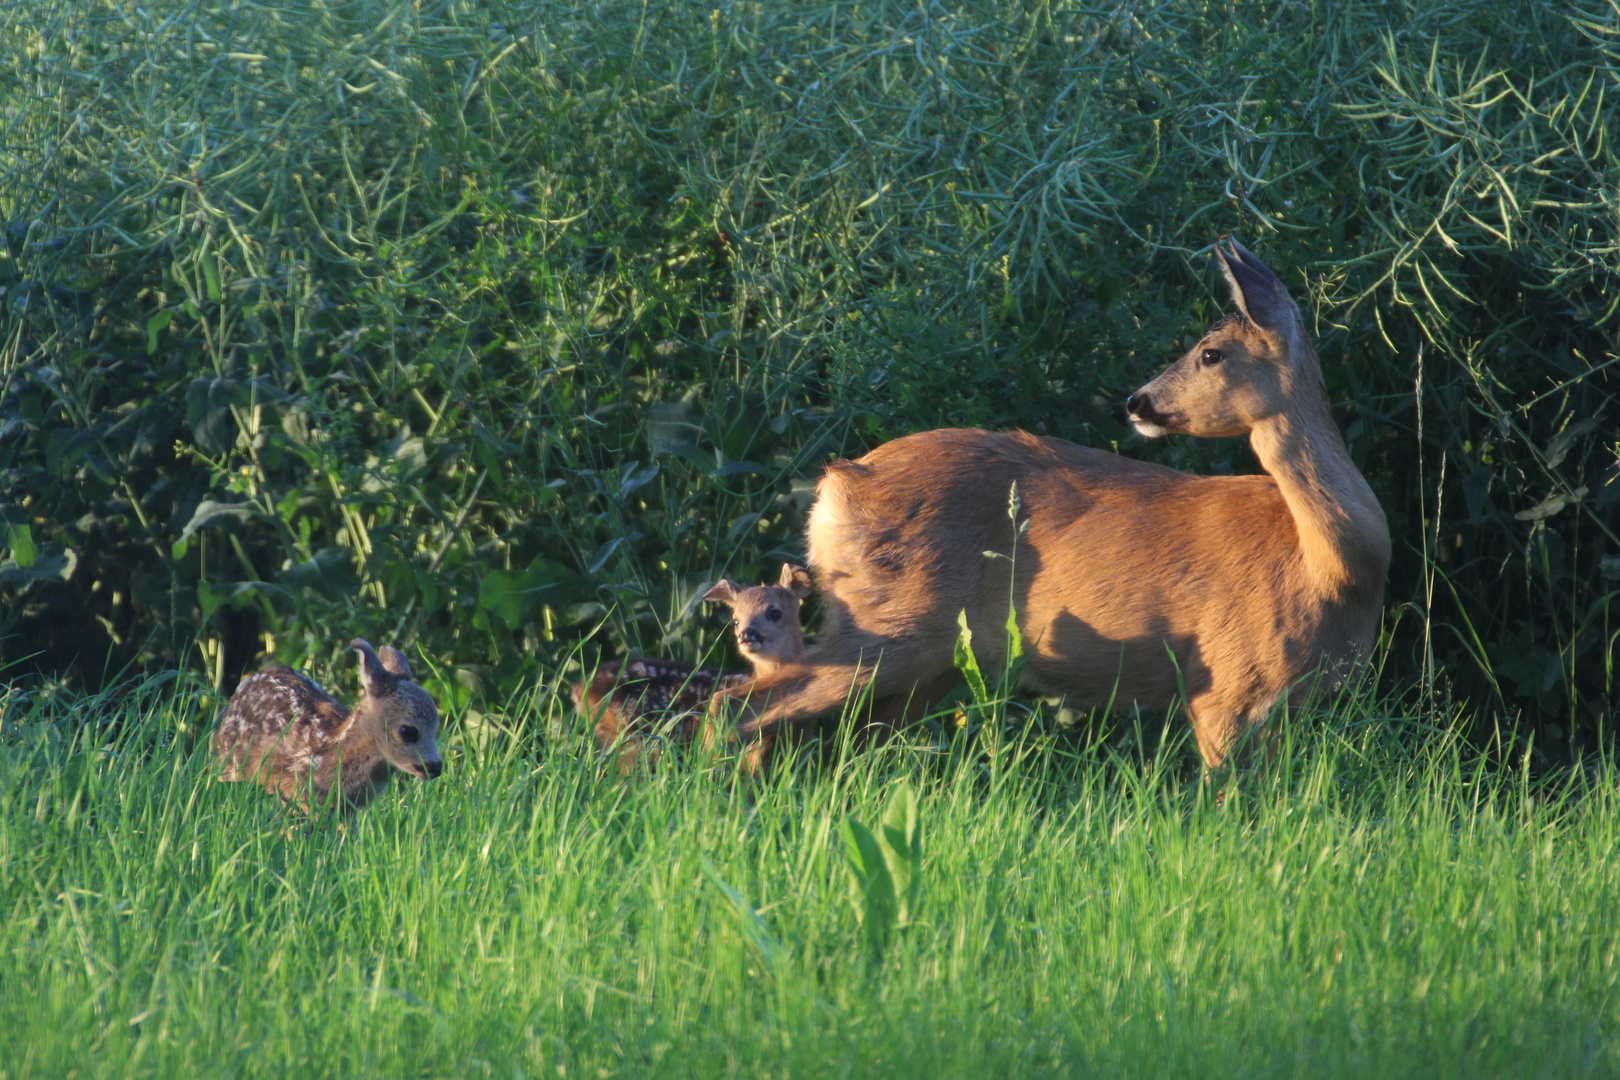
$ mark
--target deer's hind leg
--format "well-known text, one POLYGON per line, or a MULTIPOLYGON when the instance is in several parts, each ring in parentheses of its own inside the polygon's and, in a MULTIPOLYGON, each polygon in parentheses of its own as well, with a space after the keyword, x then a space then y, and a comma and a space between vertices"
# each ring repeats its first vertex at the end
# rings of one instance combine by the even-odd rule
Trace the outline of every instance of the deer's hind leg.
POLYGON ((746 752, 752 765, 763 768, 783 736, 804 735, 826 719, 840 719, 849 705, 855 708, 852 718, 864 714, 867 700, 873 704, 864 728, 893 729, 951 686, 940 686, 948 678, 955 683, 950 646, 929 648, 917 641, 887 645, 853 661, 826 662, 813 655, 802 664, 793 665, 715 696, 709 714, 711 735, 727 735, 756 744, 746 752))
POLYGON ((947 694, 962 681, 960 673, 952 666, 947 672, 917 683, 908 689, 874 702, 869 719, 856 732, 857 739, 864 743, 880 742, 927 716, 947 694))

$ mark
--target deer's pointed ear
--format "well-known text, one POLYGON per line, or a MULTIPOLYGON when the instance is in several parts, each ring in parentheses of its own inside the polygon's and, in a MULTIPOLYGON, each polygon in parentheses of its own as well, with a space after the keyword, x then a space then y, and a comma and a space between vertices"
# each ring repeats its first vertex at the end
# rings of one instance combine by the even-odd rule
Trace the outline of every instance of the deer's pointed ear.
POLYGON ((1259 328, 1289 340, 1303 327, 1298 309, 1281 280, 1262 262, 1235 239, 1227 237, 1228 250, 1223 250, 1218 242, 1215 249, 1235 304, 1246 319, 1259 328))
POLYGON ((384 646, 379 651, 379 658, 384 669, 397 677, 409 680, 413 678, 408 662, 402 652, 390 646, 384 646))
POLYGON ((362 639, 351 640, 350 647, 361 654, 361 678, 366 695, 373 697, 385 696, 393 692, 398 678, 386 668, 371 645, 362 639))
POLYGON ((802 567, 791 564, 784 564, 779 580, 779 587, 783 588, 799 599, 803 599, 811 595, 814 590, 812 579, 808 572, 802 567))
POLYGON ((728 579, 722 579, 705 594, 703 599, 707 601, 720 602, 730 605, 735 603, 737 593, 741 591, 741 587, 728 579))

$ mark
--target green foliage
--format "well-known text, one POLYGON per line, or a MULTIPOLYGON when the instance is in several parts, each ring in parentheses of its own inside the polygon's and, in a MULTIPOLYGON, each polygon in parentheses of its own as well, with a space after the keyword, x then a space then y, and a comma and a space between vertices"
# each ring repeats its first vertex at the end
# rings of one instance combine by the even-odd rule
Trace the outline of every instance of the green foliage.
POLYGON ((972 645, 972 634, 965 609, 958 616, 959 633, 954 649, 954 663, 963 676, 973 701, 977 705, 987 705, 993 701, 972 645))
POLYGON ((922 873, 923 845, 916 793, 906 778, 896 781, 880 826, 875 833, 852 815, 845 817, 842 828, 845 852, 850 878, 850 899, 874 957, 881 958, 887 949, 892 931, 909 929, 919 918, 922 904, 922 873))
MULTIPOLYGON (((94 697, 13 688, 0 695, 0 1066, 13 1078, 532 1076, 837 1076, 1610 1077, 1619 1069, 1614 904, 1620 880, 1620 776, 1607 758, 1541 781, 1525 777, 1522 751, 1495 765, 1448 729, 1433 733, 1379 701, 1313 719, 1272 770, 1230 777, 1220 808, 1175 747, 1141 761, 1026 744, 991 786, 978 763, 891 747, 816 770, 783 769, 743 792, 697 770, 665 770, 626 784, 578 748, 554 741, 520 757, 509 739, 483 751, 453 727, 440 780, 398 784, 346 826, 292 818, 250 785, 216 783, 207 760, 171 736, 210 717, 193 681, 164 680, 94 697), (877 958, 847 895, 851 872, 838 824, 868 821, 884 855, 864 865, 893 883, 911 923, 877 958)), ((513 705, 518 722, 537 728, 556 718, 553 697, 513 705)))
POLYGON ((1284 276, 1319 340, 1340 427, 1391 516, 1393 672, 1473 699, 1494 718, 1540 725, 1539 745, 1581 745, 1604 721, 1611 691, 1616 504, 1620 171, 1613 149, 1620 13, 1605 3, 1173 4, 1060 8, 1012 1, 648 4, 626 0, 365 0, 281 7, 49 0, 0 12, 6 139, 0 162, 0 510, 13 548, 0 575, 0 650, 93 684, 108 670, 190 667, 221 683, 266 655, 327 668, 353 633, 406 644, 433 659, 436 693, 467 691, 492 710, 536 676, 553 683, 579 647, 700 656, 719 636, 697 598, 715 576, 764 577, 795 556, 808 487, 825 461, 909 431, 950 424, 1021 427, 1209 473, 1254 468, 1236 443, 1142 444, 1118 422, 1116 407, 1225 305, 1207 245, 1234 229, 1284 276))
POLYGON ((973 634, 965 609, 958 612, 959 633, 954 646, 954 665, 962 675, 969 695, 961 726, 971 732, 977 731, 1001 707, 1006 705, 1019 686, 1021 675, 1028 662, 1016 606, 1016 570, 1018 545, 1028 530, 1028 518, 1021 520, 1022 504, 1015 481, 1010 487, 1008 497, 1008 516, 1011 523, 1011 553, 983 551, 984 558, 1005 561, 1008 566, 1009 590, 1007 616, 1002 628, 1005 637, 999 651, 1002 658, 1001 671, 993 687, 988 684, 973 645, 973 634))
POLYGON ((770 974, 776 974, 783 963, 783 948, 760 915, 740 892, 725 881, 707 856, 700 856, 700 864, 704 875, 722 891, 737 913, 742 936, 752 948, 758 959, 770 974))

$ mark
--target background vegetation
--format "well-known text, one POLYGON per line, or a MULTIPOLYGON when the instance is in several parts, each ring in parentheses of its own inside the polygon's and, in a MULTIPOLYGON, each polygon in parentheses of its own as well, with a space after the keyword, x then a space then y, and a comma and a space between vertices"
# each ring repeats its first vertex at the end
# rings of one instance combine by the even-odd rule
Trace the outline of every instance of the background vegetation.
POLYGON ((0 289, 0 509, 10 554, 0 572, 0 648, 7 660, 93 688, 114 671, 185 669, 224 689, 267 656, 326 670, 351 633, 406 644, 432 666, 441 702, 490 711, 603 649, 697 655, 719 635, 695 599, 715 576, 762 577, 802 551, 798 530, 812 481, 828 458, 935 425, 1019 426, 1207 472, 1254 468, 1241 443, 1140 443, 1119 424, 1118 404, 1224 307, 1206 248, 1233 229, 1283 274, 1312 321, 1348 444, 1388 509, 1397 552, 1391 583, 1391 675, 1463 694, 1484 724, 1521 722, 1542 748, 1588 741, 1611 700, 1616 576, 1620 184, 1620 8, 1601 0, 1551 6, 1460 0, 1438 3, 644 2, 546 0, 151 3, 45 0, 0 11, 0 289))

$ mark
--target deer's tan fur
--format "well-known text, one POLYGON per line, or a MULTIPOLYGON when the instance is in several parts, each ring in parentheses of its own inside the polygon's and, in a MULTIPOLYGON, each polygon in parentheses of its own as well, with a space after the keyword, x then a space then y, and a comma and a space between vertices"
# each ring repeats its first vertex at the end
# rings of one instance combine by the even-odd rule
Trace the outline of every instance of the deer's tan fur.
POLYGON ((874 721, 893 723, 915 714, 957 682, 953 656, 958 612, 965 609, 982 666, 1000 665, 1008 600, 1015 603, 1030 659, 1023 678, 1028 688, 1087 704, 1169 706, 1185 691, 1200 752, 1211 767, 1223 764, 1234 742, 1283 699, 1297 700, 1354 672, 1374 643, 1390 552, 1386 519, 1332 422, 1318 360, 1284 285, 1236 242, 1219 254, 1239 313, 1218 322, 1190 353, 1129 399, 1132 420, 1145 434, 1248 435, 1266 476, 1202 477, 1027 433, 944 429, 896 439, 855 462, 835 462, 822 477, 807 528, 809 558, 827 613, 817 643, 804 660, 728 692, 752 761, 764 761, 776 736, 838 713, 853 687, 870 683, 874 721), (1015 580, 1008 560, 985 558, 984 551, 1014 553, 1007 492, 1016 481, 1029 530, 1017 543, 1015 580))

